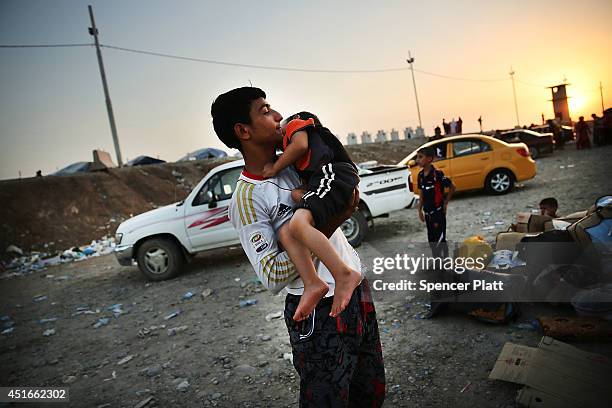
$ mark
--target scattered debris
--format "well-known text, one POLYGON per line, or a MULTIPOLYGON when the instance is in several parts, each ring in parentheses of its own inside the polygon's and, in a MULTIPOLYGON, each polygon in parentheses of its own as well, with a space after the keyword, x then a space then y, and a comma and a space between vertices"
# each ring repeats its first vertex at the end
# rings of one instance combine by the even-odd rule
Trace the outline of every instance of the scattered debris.
POLYGON ((22 256, 24 255, 23 250, 18 247, 14 245, 10 245, 6 248, 6 252, 9 253, 18 254, 16 255, 22 256))
POLYGON ((151 402, 154 398, 153 396, 150 396, 145 399, 141 401, 133 407, 136 408, 142 408, 144 407, 151 402))
POLYGON ((116 377, 116 371, 112 371, 111 377, 109 378, 107 378, 103 380, 104 382, 109 381, 116 379, 117 375, 116 377))
POLYGON ((468 390, 472 383, 470 380, 461 390, 460 393, 463 393, 468 390))
POLYGON ((62 382, 65 384, 70 384, 75 382, 77 378, 76 376, 68 375, 67 375, 63 377, 62 382))
POLYGON ((283 311, 279 311, 275 312, 269 313, 265 316, 265 320, 268 321, 279 318, 283 316, 283 311))
POLYGON ((612 370, 612 361, 603 355, 585 352, 579 349, 549 337, 543 337, 536 348, 510 343, 505 344, 488 378, 507 381, 525 385, 523 389, 518 392, 517 406, 561 407, 572 406, 607 406, 606 401, 612 401, 612 390, 609 386, 609 377, 612 370))
POLYGON ((283 353, 283 359, 291 362, 292 364, 293 362, 293 354, 291 353, 283 353))
POLYGON ((188 300, 190 299, 195 295, 191 292, 189 291, 185 293, 182 297, 183 300, 188 300))
POLYGON ((33 298, 33 302, 37 303, 40 302, 44 301, 48 299, 48 296, 46 295, 38 295, 33 298))
POLYGON ((56 317, 53 317, 49 318, 44 318, 39 320, 39 324, 43 324, 57 321, 59 319, 56 317))
POLYGON ((48 337, 56 334, 56 333, 55 329, 48 329, 43 332, 43 336, 48 337))
POLYGON ((176 388, 179 391, 184 392, 188 389, 190 385, 188 381, 186 380, 184 380, 178 384, 176 388))
POLYGON ((243 308, 257 304, 258 300, 256 299, 249 299, 245 300, 241 300, 239 303, 239 307, 243 308))
POLYGON ((109 323, 110 319, 108 318, 99 318, 93 326, 95 328, 99 328, 105 326, 109 323))
POLYGON ((177 334, 187 330, 188 328, 188 326, 184 325, 182 326, 174 327, 167 330, 168 336, 173 336, 177 334))
POLYGON ((543 332, 546 336, 564 339, 579 340, 588 340, 603 339, 612 340, 612 322, 594 317, 587 317, 581 316, 579 317, 540 317, 539 322, 543 332))
POLYGON ((2 335, 6 335, 10 334, 14 331, 15 327, 11 327, 6 329, 1 332, 2 335))
POLYGON ((125 357, 118 362, 117 365, 120 365, 118 366, 125 364, 133 359, 134 357, 133 355, 129 355, 125 357))
POLYGON ((176 311, 164 317, 164 320, 169 320, 178 316, 181 312, 182 311, 176 311))

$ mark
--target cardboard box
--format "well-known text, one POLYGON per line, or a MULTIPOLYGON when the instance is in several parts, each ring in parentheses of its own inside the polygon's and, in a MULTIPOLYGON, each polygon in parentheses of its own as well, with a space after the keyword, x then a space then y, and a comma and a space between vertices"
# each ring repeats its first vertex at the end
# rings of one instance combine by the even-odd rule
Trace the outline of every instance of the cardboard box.
POLYGON ((545 215, 526 213, 521 213, 517 213, 516 220, 516 232, 528 233, 543 232, 545 231, 544 224, 549 221, 553 218, 545 215))
POLYGON ((515 232, 501 232, 496 235, 495 251, 502 250, 509 250, 514 251, 516 250, 516 246, 527 233, 515 232))
POLYGON ((519 392, 517 400, 520 406, 548 408, 553 407, 612 407, 612 388, 609 381, 612 376, 612 361, 603 355, 585 352, 567 344, 549 337, 543 337, 537 348, 509 343, 505 344, 488 379, 503 380, 528 386, 519 392))

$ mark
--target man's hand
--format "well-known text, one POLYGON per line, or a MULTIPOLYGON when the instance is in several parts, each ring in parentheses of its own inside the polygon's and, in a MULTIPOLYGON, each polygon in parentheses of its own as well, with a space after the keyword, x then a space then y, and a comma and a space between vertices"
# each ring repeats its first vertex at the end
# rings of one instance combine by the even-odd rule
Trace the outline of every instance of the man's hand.
POLYGON ((269 163, 265 164, 263 169, 262 176, 265 178, 270 178, 276 176, 277 173, 274 167, 274 163, 269 163))
POLYGON ((420 221, 424 223, 425 221, 425 219, 424 214, 422 209, 419 209, 418 213, 420 221))
POLYGON ((329 220, 327 226, 321 228, 321 232, 328 238, 330 238, 336 230, 338 228, 356 211, 360 201, 359 196, 359 192, 357 188, 353 192, 353 197, 350 203, 342 213, 338 214, 329 220))

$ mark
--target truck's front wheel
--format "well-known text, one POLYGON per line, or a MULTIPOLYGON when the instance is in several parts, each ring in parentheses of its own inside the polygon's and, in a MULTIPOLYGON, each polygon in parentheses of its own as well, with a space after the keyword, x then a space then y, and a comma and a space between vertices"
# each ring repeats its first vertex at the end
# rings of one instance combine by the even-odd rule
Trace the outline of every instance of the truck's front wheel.
POLYGON ((362 211, 358 210, 353 213, 351 217, 344 222, 341 226, 342 231, 350 244, 354 247, 358 247, 361 243, 367 233, 368 228, 368 224, 365 216, 362 211))
POLYGON ((140 245, 137 254, 137 260, 139 268, 144 275, 149 279, 155 281, 160 281, 172 278, 178 274, 185 261, 180 249, 176 243, 166 238, 152 238, 140 245))

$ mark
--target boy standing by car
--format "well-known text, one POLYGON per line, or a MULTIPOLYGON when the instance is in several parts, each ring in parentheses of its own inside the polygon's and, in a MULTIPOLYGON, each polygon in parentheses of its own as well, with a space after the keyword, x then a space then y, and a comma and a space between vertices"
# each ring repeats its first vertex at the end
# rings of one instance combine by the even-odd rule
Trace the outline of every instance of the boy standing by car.
POLYGON ((435 153, 433 147, 425 147, 417 150, 416 160, 417 164, 422 168, 418 175, 418 184, 420 197, 418 210, 420 220, 426 223, 427 229, 428 241, 434 257, 444 257, 448 256, 448 249, 446 243, 446 214, 447 206, 455 190, 455 187, 450 179, 444 175, 442 171, 435 168, 432 163, 434 158, 435 153), (445 195, 445 189, 450 190, 445 195))

